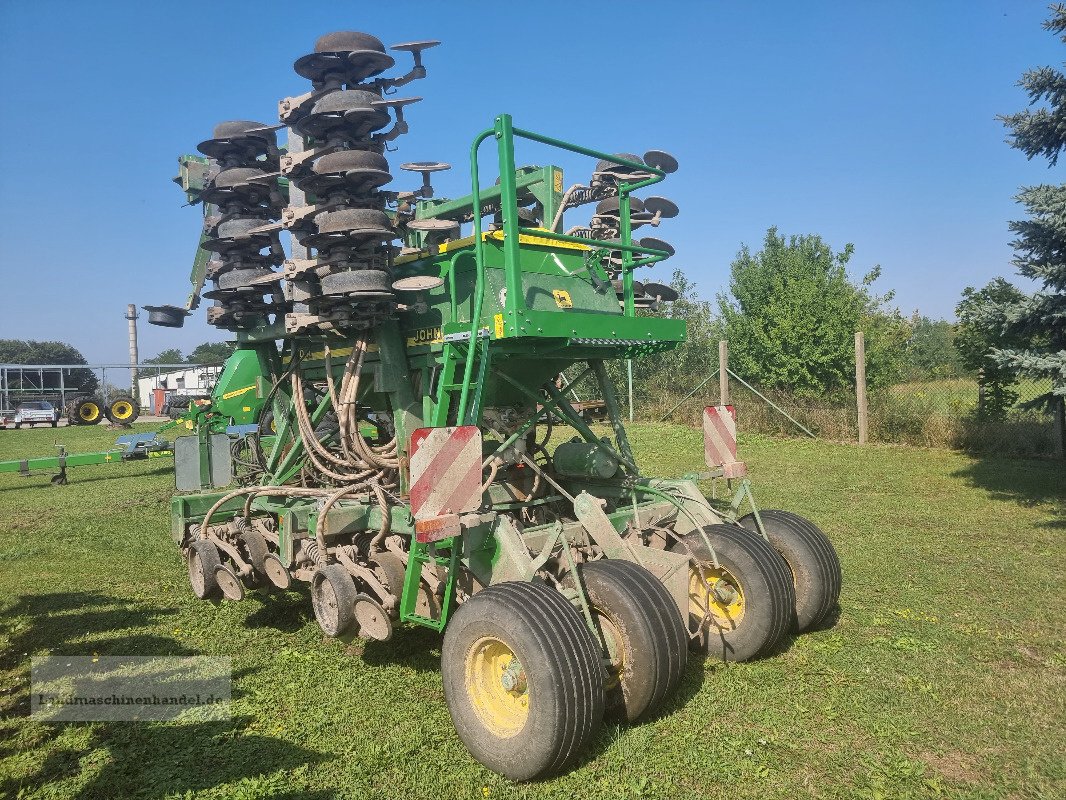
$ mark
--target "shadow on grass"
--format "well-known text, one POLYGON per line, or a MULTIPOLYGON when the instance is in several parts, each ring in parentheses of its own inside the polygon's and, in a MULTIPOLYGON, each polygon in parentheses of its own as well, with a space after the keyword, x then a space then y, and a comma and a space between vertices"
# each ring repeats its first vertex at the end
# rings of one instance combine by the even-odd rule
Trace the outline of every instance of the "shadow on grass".
MULTIPOLYGON (((15 749, 35 765, 30 775, 0 777, 0 797, 14 797, 26 789, 57 795, 76 794, 62 783, 75 780, 84 769, 95 769, 94 777, 75 792, 80 797, 95 798, 172 796, 205 791, 222 784, 245 781, 259 793, 279 798, 290 784, 283 772, 326 760, 327 756, 278 738, 247 731, 251 718, 191 723, 134 722, 48 723, 29 721, 29 658, 44 651, 66 655, 131 655, 176 656, 198 654, 196 650, 172 638, 153 632, 177 610, 95 591, 25 594, 0 609, 0 632, 7 641, 0 662, 9 689, 0 703, 0 739, 4 740, 3 755, 13 751, 8 743, 18 737, 15 749), (75 747, 57 745, 55 741, 69 725, 89 731, 75 747)), ((330 792, 293 792, 288 796, 329 798, 330 792)), ((235 685, 232 697, 241 697, 235 685)))
POLYGON ((249 628, 269 628, 284 632, 292 633, 301 629, 309 623, 315 622, 313 613, 309 587, 301 582, 286 590, 263 590, 255 593, 253 597, 260 602, 260 606, 246 617, 244 625, 249 628))
MULTIPOLYGON (((690 650, 685 672, 678 687, 645 719, 632 723, 621 722, 606 718, 599 732, 592 740, 568 771, 579 769, 599 759, 627 730, 670 717, 685 706, 701 691, 707 676, 707 664, 710 660, 705 652, 690 650)), ((550 780, 555 776, 548 776, 543 780, 550 780)))
MULTIPOLYGON (((276 737, 246 732, 250 718, 242 717, 223 721, 177 724, 135 722, 89 723, 70 723, 86 727, 91 731, 88 741, 75 748, 53 748, 32 774, 22 778, 8 777, 0 781, 0 796, 15 797, 25 789, 65 794, 60 783, 77 778, 87 752, 99 757, 106 750, 106 762, 88 783, 77 790, 78 798, 158 798, 206 791, 223 784, 246 781, 257 796, 281 797, 286 784, 291 785, 287 775, 276 774, 327 761, 326 755, 276 737)), ((332 791, 291 792, 292 797, 324 798, 333 796, 332 791)))
POLYGON ((373 666, 383 666, 401 664, 418 672, 440 672, 440 651, 443 635, 425 627, 417 627, 397 627, 392 638, 387 641, 367 641, 363 646, 361 657, 364 662, 373 666))
POLYGON ((989 492, 994 499, 1036 507, 1051 506, 1051 514, 1046 522, 1041 523, 1041 527, 1066 528, 1066 462, 1059 460, 989 458, 980 459, 963 469, 953 473, 953 477, 961 478, 974 487, 989 492))

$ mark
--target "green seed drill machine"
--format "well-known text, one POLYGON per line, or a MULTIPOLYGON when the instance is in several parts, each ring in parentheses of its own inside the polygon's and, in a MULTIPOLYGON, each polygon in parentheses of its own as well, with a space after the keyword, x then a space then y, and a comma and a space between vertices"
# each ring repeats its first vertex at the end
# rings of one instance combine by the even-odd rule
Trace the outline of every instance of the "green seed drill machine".
MULTIPOLYGON (((731 662, 769 653, 787 636, 824 623, 837 602, 841 571, 831 544, 815 525, 790 512, 756 510, 742 464, 719 457, 702 477, 730 478, 732 500, 708 501, 693 479, 659 480, 642 475, 627 438, 605 361, 652 357, 684 341, 684 323, 653 312, 676 297, 668 287, 637 282, 635 272, 673 255, 661 239, 633 239, 633 230, 677 215, 676 205, 661 197, 636 198, 678 166, 661 150, 638 155, 599 152, 516 127, 505 113, 474 138, 470 153, 471 194, 455 199, 434 198, 429 176, 448 165, 418 161, 400 167, 423 175, 415 191, 390 191, 389 143, 407 131, 404 109, 419 98, 393 98, 396 88, 426 76, 421 54, 438 42, 405 42, 390 49, 413 55, 413 69, 398 78, 382 77, 396 62, 373 35, 340 31, 323 37, 294 66, 313 88, 279 103, 280 124, 226 121, 181 164, 181 187, 204 208, 205 222, 186 306, 149 306, 150 322, 179 327, 210 279, 208 321, 235 334, 239 347, 221 376, 211 405, 174 444, 178 492, 172 500, 172 529, 197 597, 240 600, 250 591, 271 592, 307 583, 316 619, 327 636, 389 639, 405 623, 443 631, 442 688, 459 737, 482 764, 514 779, 530 779, 567 767, 605 718, 633 722, 651 716, 682 679, 690 646, 731 662), (592 179, 565 189, 559 167, 516 165, 515 141, 526 140, 595 159, 592 179), (569 400, 584 380, 604 399, 610 426, 593 431, 569 400), (564 210, 595 204, 589 224, 560 231, 564 210), (500 180, 486 189, 478 175, 487 149, 500 180)), ((708 453, 736 437, 731 418, 724 408, 708 410, 708 453)))

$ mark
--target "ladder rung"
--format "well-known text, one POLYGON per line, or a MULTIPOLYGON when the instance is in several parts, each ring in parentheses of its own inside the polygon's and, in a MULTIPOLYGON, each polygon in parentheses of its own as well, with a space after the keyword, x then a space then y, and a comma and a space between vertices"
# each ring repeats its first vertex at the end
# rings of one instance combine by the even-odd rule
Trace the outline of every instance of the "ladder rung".
POLYGON ((406 621, 417 622, 439 631, 443 628, 439 619, 435 619, 419 615, 411 614, 406 616, 406 621))

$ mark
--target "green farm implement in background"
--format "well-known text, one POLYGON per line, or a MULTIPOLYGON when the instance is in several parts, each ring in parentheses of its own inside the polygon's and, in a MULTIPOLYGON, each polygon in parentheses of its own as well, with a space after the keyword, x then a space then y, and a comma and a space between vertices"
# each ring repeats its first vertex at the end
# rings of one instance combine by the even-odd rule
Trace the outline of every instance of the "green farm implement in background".
MULTIPOLYGON (((67 468, 96 465, 121 465, 146 459, 169 458, 174 457, 174 444, 165 434, 171 431, 193 431, 202 436, 223 435, 235 442, 252 430, 256 431, 262 415, 261 384, 269 373, 269 367, 262 359, 263 351, 253 348, 238 350, 226 363, 209 400, 192 403, 182 415, 150 433, 136 433, 119 436, 114 446, 106 450, 82 453, 68 453, 63 445, 57 443, 58 455, 0 461, 0 473, 17 473, 25 476, 46 471, 55 471, 51 481, 55 486, 69 483, 67 468)), ((136 420, 135 403, 121 395, 107 405, 108 415, 115 409, 119 421, 136 420)), ((88 402, 96 405, 91 418, 80 424, 96 423, 95 416, 102 416, 102 404, 94 399, 80 398, 71 406, 81 411, 88 402)))
POLYGON ((343 31, 322 37, 294 66, 312 90, 279 102, 280 124, 225 121, 182 164, 179 184, 206 215, 186 306, 148 306, 151 322, 177 328, 204 297, 209 321, 239 342, 207 405, 191 409, 174 444, 176 484, 170 524, 197 597, 233 600, 309 582, 315 618, 328 636, 388 639, 407 623, 442 631, 443 691, 459 735, 478 761, 517 780, 565 769, 607 718, 634 722, 652 715, 683 678, 690 646, 730 662, 772 651, 784 637, 822 623, 836 604, 841 575, 833 547, 814 524, 786 511, 757 510, 743 464, 736 460, 735 423, 725 407, 706 413, 708 472, 680 480, 644 476, 629 445, 607 362, 655 357, 685 340, 684 322, 658 313, 677 295, 666 285, 637 281, 637 274, 674 254, 668 243, 632 233, 678 215, 677 206, 661 196, 637 197, 678 168, 670 154, 652 149, 642 156, 601 152, 517 127, 506 113, 474 138, 469 155, 470 195, 436 199, 429 178, 447 164, 411 161, 400 168, 422 175, 421 187, 391 191, 390 143, 407 131, 406 108, 419 98, 395 98, 395 89, 427 76, 421 55, 438 42, 409 42, 391 48, 415 59, 406 75, 383 77, 396 61, 372 35, 343 31), (592 159, 591 179, 568 187, 556 165, 519 166, 515 153, 518 141, 592 159), (568 398, 583 386, 604 402, 607 427, 593 430, 568 398), (723 502, 705 497, 695 480, 726 480, 731 488, 723 502), (564 212, 593 206, 590 222, 563 229, 564 212))

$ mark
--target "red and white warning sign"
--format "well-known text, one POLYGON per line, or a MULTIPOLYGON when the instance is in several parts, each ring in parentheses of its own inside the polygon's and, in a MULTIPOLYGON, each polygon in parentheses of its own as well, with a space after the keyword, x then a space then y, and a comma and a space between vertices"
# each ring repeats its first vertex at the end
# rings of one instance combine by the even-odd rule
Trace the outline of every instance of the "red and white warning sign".
POLYGON ((746 476, 746 467, 744 462, 737 461, 736 426, 736 414, 733 406, 705 407, 704 416, 705 456, 708 467, 721 467, 726 478, 736 478, 746 476))
POLYGON ((425 520, 444 515, 457 514, 475 510, 481 506, 482 464, 482 435, 478 426, 458 426, 460 427, 419 428, 412 433, 409 450, 411 487, 410 498, 412 512, 416 520, 425 520))

